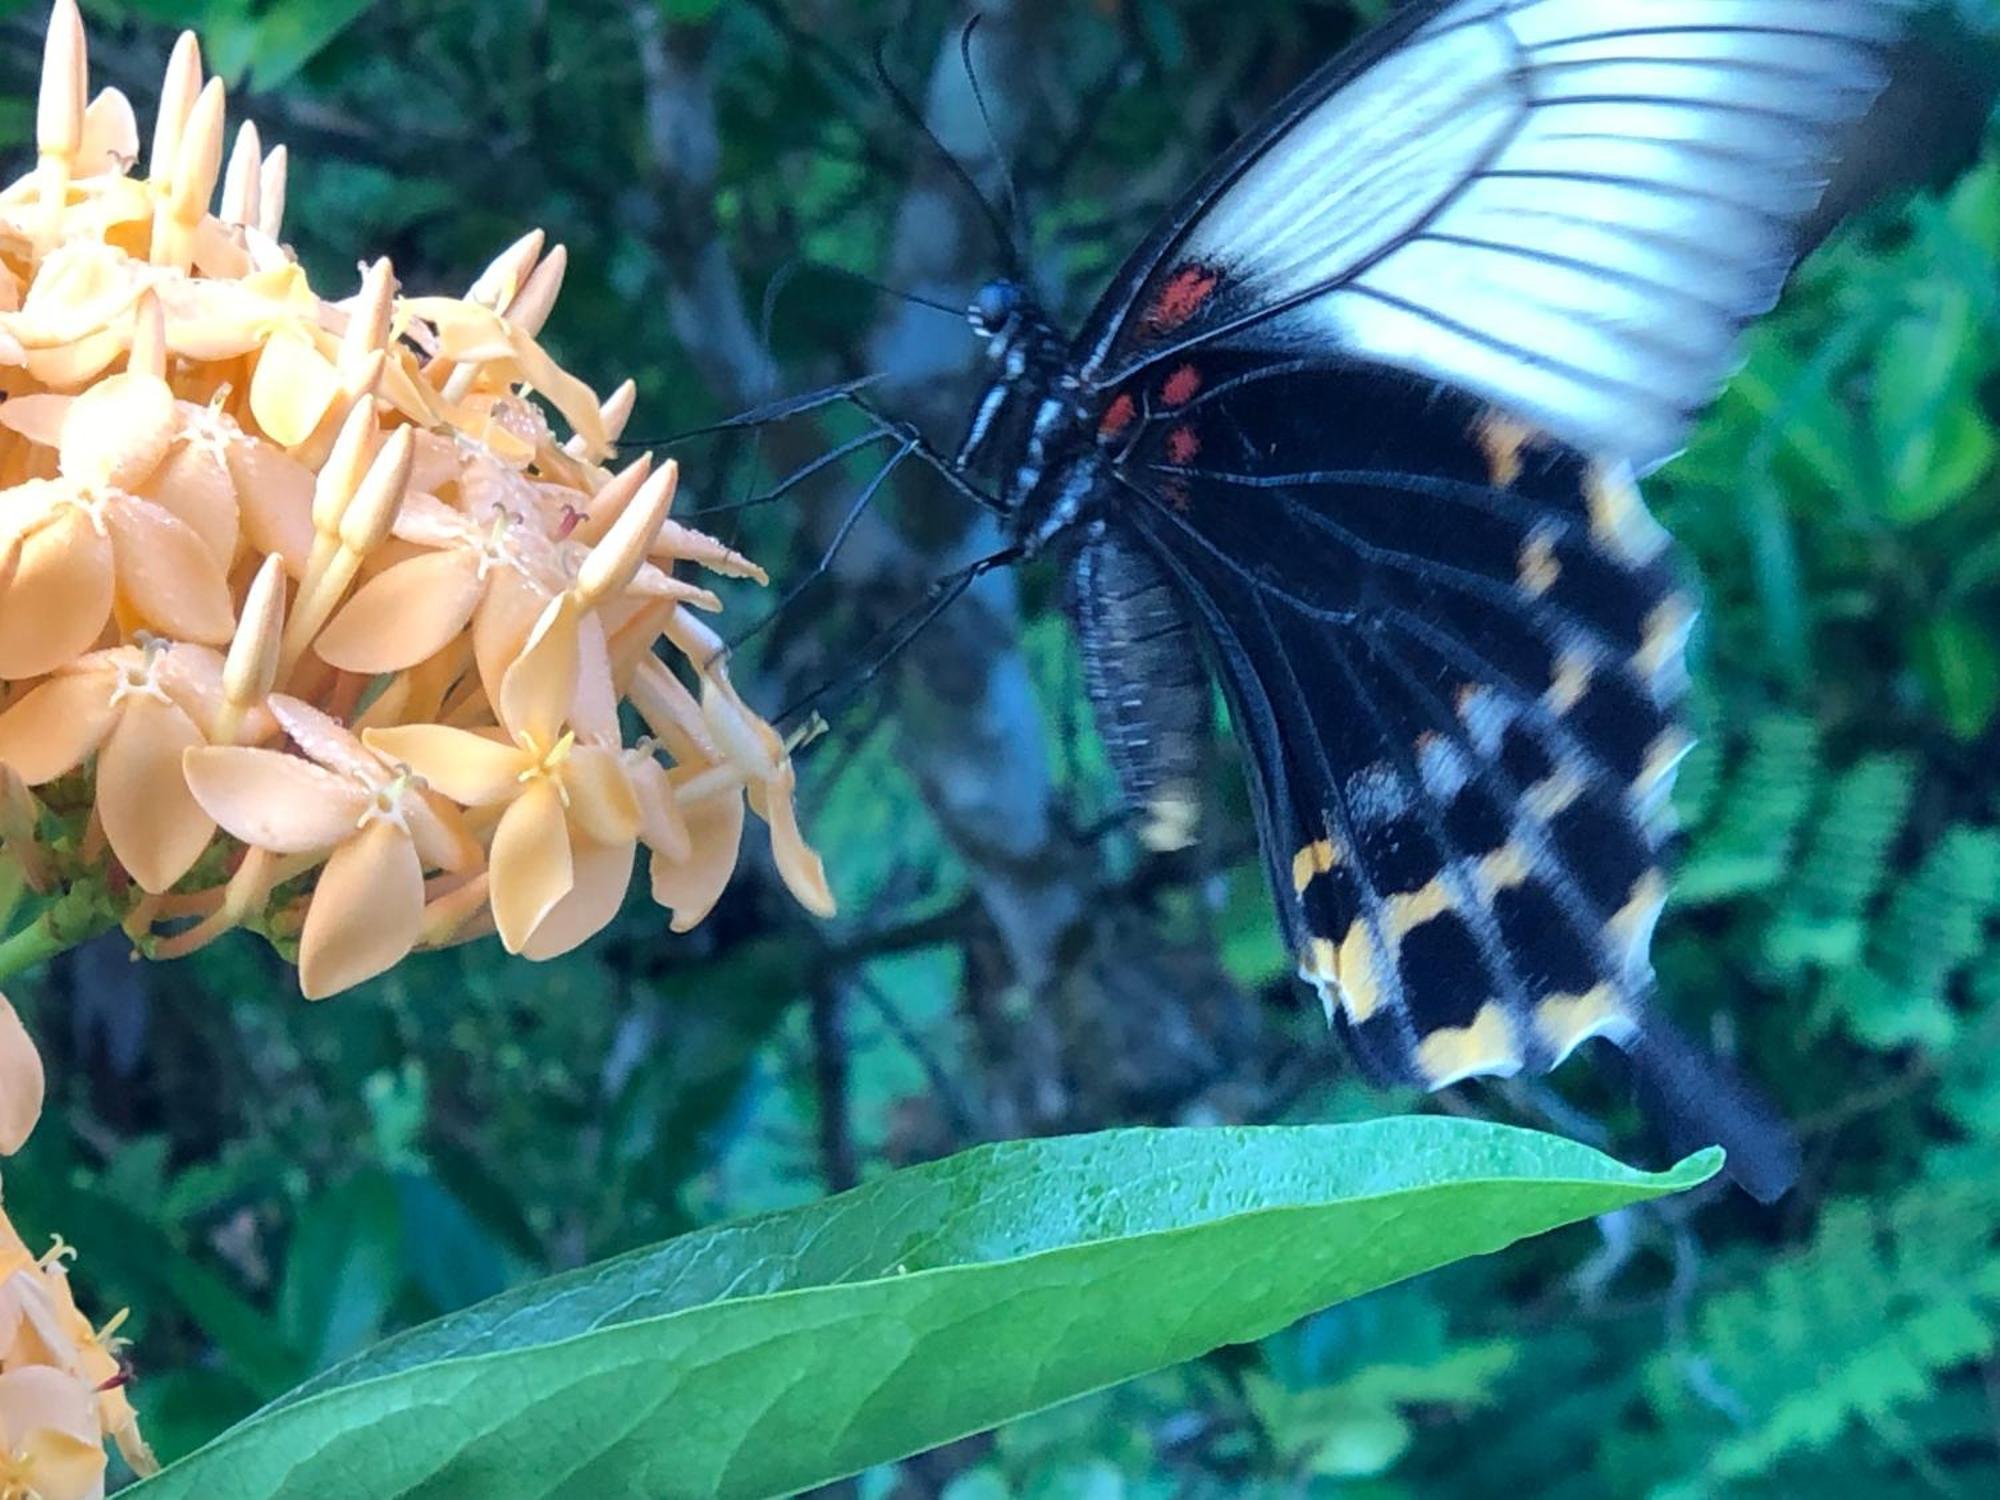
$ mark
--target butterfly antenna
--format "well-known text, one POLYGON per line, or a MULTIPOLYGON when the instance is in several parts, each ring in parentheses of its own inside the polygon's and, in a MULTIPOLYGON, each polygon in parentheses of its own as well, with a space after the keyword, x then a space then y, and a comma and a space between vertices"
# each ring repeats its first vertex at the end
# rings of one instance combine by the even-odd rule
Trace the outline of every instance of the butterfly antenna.
POLYGON ((841 279, 891 299, 943 313, 955 319, 964 319, 964 308, 916 293, 900 289, 843 266, 804 257, 794 257, 778 269, 767 286, 763 309, 763 337, 769 346, 773 310, 777 300, 801 274, 813 272, 841 279))
POLYGON ((1000 174, 1010 222, 1019 244, 1027 244, 1025 209, 1011 162, 1002 144, 973 59, 972 47, 975 34, 985 19, 984 12, 975 12, 967 21, 960 34, 961 61, 987 141, 1000 174))
POLYGON ((874 69, 879 83, 900 115, 929 143, 940 162, 976 205, 994 240, 1008 275, 1018 280, 1024 267, 1006 220, 987 196, 965 166, 944 144, 932 129, 922 110, 894 79, 888 68, 885 37, 877 41, 873 56, 874 69))

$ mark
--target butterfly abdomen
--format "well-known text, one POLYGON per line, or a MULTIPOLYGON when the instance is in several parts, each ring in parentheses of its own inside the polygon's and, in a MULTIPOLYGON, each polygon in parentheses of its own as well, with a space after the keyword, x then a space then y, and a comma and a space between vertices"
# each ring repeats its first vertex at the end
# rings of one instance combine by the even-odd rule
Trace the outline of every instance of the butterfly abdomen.
POLYGON ((1202 761, 1210 727, 1207 681, 1193 626, 1174 586, 1143 548, 1097 527, 1081 541, 1071 565, 1069 607, 1077 630, 1087 692, 1101 738, 1128 805, 1139 818, 1138 835, 1148 847, 1165 853, 1193 843, 1199 820, 1202 761))

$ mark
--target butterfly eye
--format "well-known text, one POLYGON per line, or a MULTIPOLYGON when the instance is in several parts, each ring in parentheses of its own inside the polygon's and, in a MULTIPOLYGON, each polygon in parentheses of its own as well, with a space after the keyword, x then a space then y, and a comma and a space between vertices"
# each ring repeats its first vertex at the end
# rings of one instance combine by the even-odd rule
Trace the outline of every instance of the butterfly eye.
POLYGON ((975 330, 982 335, 991 335, 1001 331, 1019 309, 1022 301, 1020 289, 1009 281, 995 281, 987 284, 978 291, 968 311, 968 318, 975 330))

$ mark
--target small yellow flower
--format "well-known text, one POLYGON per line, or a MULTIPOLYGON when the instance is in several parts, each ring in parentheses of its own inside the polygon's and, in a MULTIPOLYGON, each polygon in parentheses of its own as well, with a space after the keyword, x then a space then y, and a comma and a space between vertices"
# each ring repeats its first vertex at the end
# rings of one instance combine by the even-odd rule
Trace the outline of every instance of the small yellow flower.
POLYGON ((307 704, 278 695, 267 706, 303 756, 256 748, 217 746, 191 748, 184 757, 185 778, 199 804, 225 831, 252 848, 282 855, 325 855, 300 936, 300 984, 308 998, 321 998, 385 971, 401 961, 418 942, 425 902, 424 870, 462 871, 479 861, 480 851, 454 810, 430 798, 409 772, 383 762, 345 728, 307 704))
POLYGON ((89 1388, 81 1379, 51 1367, 35 1365, 0 1373, 0 1500, 96 1500, 104 1494, 105 1455, 97 1408, 89 1388))
POLYGON ((40 1117, 45 1095, 45 1078, 39 1054, 11 1004, 0 994, 0 1155, 11 1155, 20 1149, 40 1117))
MULTIPOLYGON (((637 398, 629 380, 603 401, 541 346, 568 269, 568 252, 533 231, 502 252, 465 296, 405 296, 387 259, 369 263, 351 296, 321 297, 282 241, 288 159, 245 126, 229 142, 224 91, 188 35, 173 50, 145 160, 130 104, 113 90, 89 99, 84 34, 72 0, 57 0, 38 106, 36 164, 0 196, 0 882, 37 907, 66 899, 86 924, 118 920, 145 953, 178 957, 241 927, 297 942, 302 988, 317 998, 381 973, 411 951, 497 931, 509 950, 542 959, 580 944, 619 910, 641 842, 652 852, 653 889, 684 930, 712 907, 737 863, 746 806, 767 819, 783 879, 813 912, 832 910, 823 872, 798 829, 788 748, 738 697, 693 610, 718 611, 719 597, 677 566, 763 584, 763 570, 727 545, 671 518, 679 469, 645 455, 606 466, 637 398), (629 702, 652 724, 652 739, 628 746, 620 725, 629 702)), ((0 1146, 34 1113, 18 1090, 0 1113, 0 1146)))
POLYGON ((634 700, 651 727, 666 740, 680 739, 684 761, 672 774, 673 791, 687 821, 692 853, 678 861, 656 846, 651 872, 654 900, 674 913, 673 930, 686 931, 707 915, 721 895, 738 859, 746 803, 769 824, 776 868, 796 899, 816 915, 831 916, 836 906, 820 859, 805 841, 795 812, 796 776, 785 747, 773 729, 744 705, 721 663, 722 642, 691 616, 679 611, 666 631, 690 658, 703 664, 699 735, 676 705, 676 685, 662 673, 647 674, 652 691, 634 700))
POLYGON ((577 643, 570 613, 561 599, 550 605, 522 654, 505 676, 498 709, 505 738, 441 725, 409 725, 369 729, 363 737, 370 750, 412 768, 443 795, 469 808, 502 809, 493 830, 489 861, 492 907, 498 933, 509 951, 544 958, 569 950, 605 925, 623 900, 644 815, 618 749, 580 741, 568 725, 577 676, 577 643))
POLYGON ((71 773, 95 755, 95 809, 113 853, 145 892, 165 892, 192 868, 214 833, 215 825, 191 795, 179 770, 184 752, 206 742, 202 724, 214 721, 223 700, 221 657, 199 646, 172 647, 154 638, 141 646, 118 647, 90 654, 65 667, 0 713, 0 758, 33 788, 71 773))
POLYGON ((84 1463, 82 1454, 61 1443, 41 1451, 41 1462, 56 1454, 69 1454, 72 1460, 49 1472, 103 1473, 102 1442, 110 1436, 137 1474, 149 1474, 159 1467, 139 1431, 138 1418, 126 1392, 127 1375, 118 1353, 123 1341, 115 1337, 123 1312, 99 1329, 77 1308, 65 1262, 75 1253, 60 1242, 39 1258, 29 1250, 4 1213, 0 1213, 0 1427, 12 1441, 10 1456, 20 1462, 28 1433, 47 1424, 43 1419, 50 1408, 37 1403, 53 1399, 64 1402, 71 1419, 54 1427, 86 1443, 95 1460, 94 1469, 84 1463), (14 1379, 30 1372, 47 1372, 31 1382, 14 1379))

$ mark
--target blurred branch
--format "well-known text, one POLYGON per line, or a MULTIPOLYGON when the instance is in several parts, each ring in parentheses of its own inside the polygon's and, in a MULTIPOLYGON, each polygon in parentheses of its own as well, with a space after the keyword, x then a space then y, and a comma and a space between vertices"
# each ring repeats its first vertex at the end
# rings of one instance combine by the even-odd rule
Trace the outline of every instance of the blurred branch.
POLYGON ((831 981, 820 981, 811 990, 809 1011, 813 1050, 813 1070, 818 1111, 818 1143, 824 1186, 831 1192, 843 1191, 859 1182, 859 1169, 849 1114, 849 1054, 843 1023, 843 1001, 840 987, 831 981))

